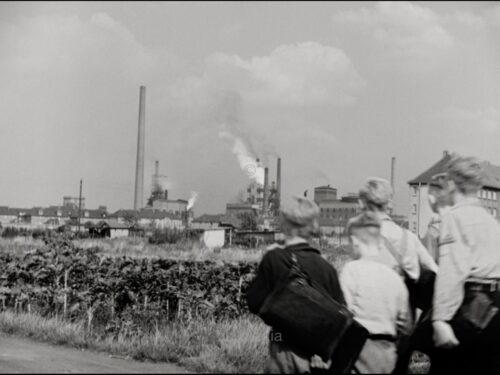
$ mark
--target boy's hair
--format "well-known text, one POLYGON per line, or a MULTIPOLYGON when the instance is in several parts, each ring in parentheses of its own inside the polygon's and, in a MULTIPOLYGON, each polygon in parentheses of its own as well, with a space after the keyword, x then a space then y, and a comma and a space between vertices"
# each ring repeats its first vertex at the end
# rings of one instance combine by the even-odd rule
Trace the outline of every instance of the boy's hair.
POLYGON ((320 210, 315 202, 303 197, 294 196, 289 199, 285 200, 280 210, 282 225, 282 229, 285 234, 294 234, 304 238, 308 238, 319 231, 318 220, 320 210))
POLYGON ((386 180, 382 178, 376 177, 369 177, 365 182, 361 188, 359 192, 359 197, 364 203, 367 210, 374 211, 385 211, 390 205, 392 201, 393 190, 391 184, 386 180))
POLYGON ((375 213, 367 211, 369 212, 364 212, 359 215, 352 218, 348 221, 347 227, 347 231, 349 236, 353 236, 365 243, 369 243, 376 242, 380 235, 380 231, 381 225, 380 221, 375 213))
POLYGON ((472 157, 465 157, 457 156, 450 161, 447 165, 447 174, 450 180, 454 181, 455 184, 460 192, 464 194, 473 194, 480 190, 483 184, 484 171, 480 161, 476 158, 472 157))

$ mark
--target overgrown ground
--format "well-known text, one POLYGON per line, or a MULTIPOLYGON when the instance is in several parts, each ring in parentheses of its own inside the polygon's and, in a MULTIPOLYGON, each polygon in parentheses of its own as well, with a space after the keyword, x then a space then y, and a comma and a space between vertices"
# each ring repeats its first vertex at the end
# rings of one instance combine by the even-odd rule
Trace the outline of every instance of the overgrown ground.
MULTIPOLYGON (((177 363, 192 371, 201 372, 243 373, 264 371, 267 355, 267 338, 268 328, 255 316, 245 315, 237 318, 220 320, 182 319, 154 326, 131 335, 129 331, 111 335, 97 334, 89 329, 85 321, 79 320, 71 322, 58 316, 42 317, 34 313, 3 311, 0 315, 0 327, 1 331, 59 344, 92 349, 130 357, 141 360, 163 361, 177 363)), ((165 258, 185 261, 200 260, 209 260, 222 263, 233 262, 257 262, 263 254, 263 249, 252 250, 235 248, 212 251, 203 248, 196 243, 186 243, 181 246, 165 245, 150 245, 139 239, 118 239, 114 240, 77 240, 76 245, 82 248, 99 248, 100 257, 110 257, 165 258)), ((40 241, 35 241, 25 238, 18 238, 10 240, 2 239, 0 243, 1 251, 19 255, 38 248, 44 244, 40 241)), ((324 249, 325 257, 340 270, 349 256, 345 249, 324 249)), ((426 373, 428 365, 426 358, 415 354, 411 369, 413 373, 426 373)))

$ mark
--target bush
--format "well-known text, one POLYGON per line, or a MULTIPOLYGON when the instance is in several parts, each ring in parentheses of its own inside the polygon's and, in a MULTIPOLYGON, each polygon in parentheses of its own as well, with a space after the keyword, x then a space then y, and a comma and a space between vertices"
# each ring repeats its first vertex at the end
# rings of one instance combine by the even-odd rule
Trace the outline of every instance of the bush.
POLYGON ((32 234, 31 233, 30 231, 24 228, 6 227, 2 232, 2 238, 12 238, 22 236, 26 237, 32 234))
POLYGON ((193 240, 198 238, 198 234, 196 231, 186 230, 182 230, 175 228, 167 228, 163 229, 155 229, 150 237, 149 236, 148 242, 151 244, 175 244, 181 241, 186 240, 193 240))

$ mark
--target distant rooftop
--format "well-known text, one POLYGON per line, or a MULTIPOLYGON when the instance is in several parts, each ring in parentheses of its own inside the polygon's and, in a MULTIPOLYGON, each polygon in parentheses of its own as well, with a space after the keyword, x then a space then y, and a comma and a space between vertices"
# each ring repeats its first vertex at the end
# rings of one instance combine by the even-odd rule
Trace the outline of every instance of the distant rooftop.
MULTIPOLYGON (((428 169, 413 179, 408 182, 409 185, 415 185, 420 184, 425 185, 429 183, 432 176, 437 174, 446 172, 446 166, 449 161, 451 161, 455 154, 444 151, 443 153, 443 157, 428 169)), ((485 175, 484 179, 483 186, 489 188, 500 189, 500 166, 496 166, 486 161, 482 163, 484 169, 485 175)))

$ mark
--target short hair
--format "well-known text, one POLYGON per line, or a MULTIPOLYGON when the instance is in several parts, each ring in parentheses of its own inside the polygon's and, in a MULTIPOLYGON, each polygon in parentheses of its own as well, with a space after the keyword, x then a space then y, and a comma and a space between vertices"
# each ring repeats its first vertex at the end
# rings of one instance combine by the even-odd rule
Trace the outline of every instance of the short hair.
POLYGON ((303 197, 294 196, 287 200, 283 203, 280 210, 282 223, 283 224, 282 229, 285 231, 290 230, 294 230, 296 234, 302 237, 310 237, 310 235, 316 233, 319 227, 318 222, 318 218, 320 213, 320 209, 315 202, 303 197))
POLYGON ((359 197, 365 204, 368 210, 385 210, 391 203, 393 194, 393 190, 391 184, 385 179, 377 177, 369 177, 364 183, 359 191, 359 197))
POLYGON ((474 157, 469 157, 455 156, 447 165, 447 172, 448 178, 454 182, 460 192, 467 194, 477 193, 481 188, 483 184, 484 172, 483 167, 478 159, 474 157))
POLYGON ((348 221, 347 226, 347 231, 349 236, 354 235, 354 233, 361 229, 366 229, 366 233, 373 237, 377 237, 380 233, 381 223, 379 219, 375 213, 367 211, 369 212, 364 212, 357 216, 353 217, 348 221))

